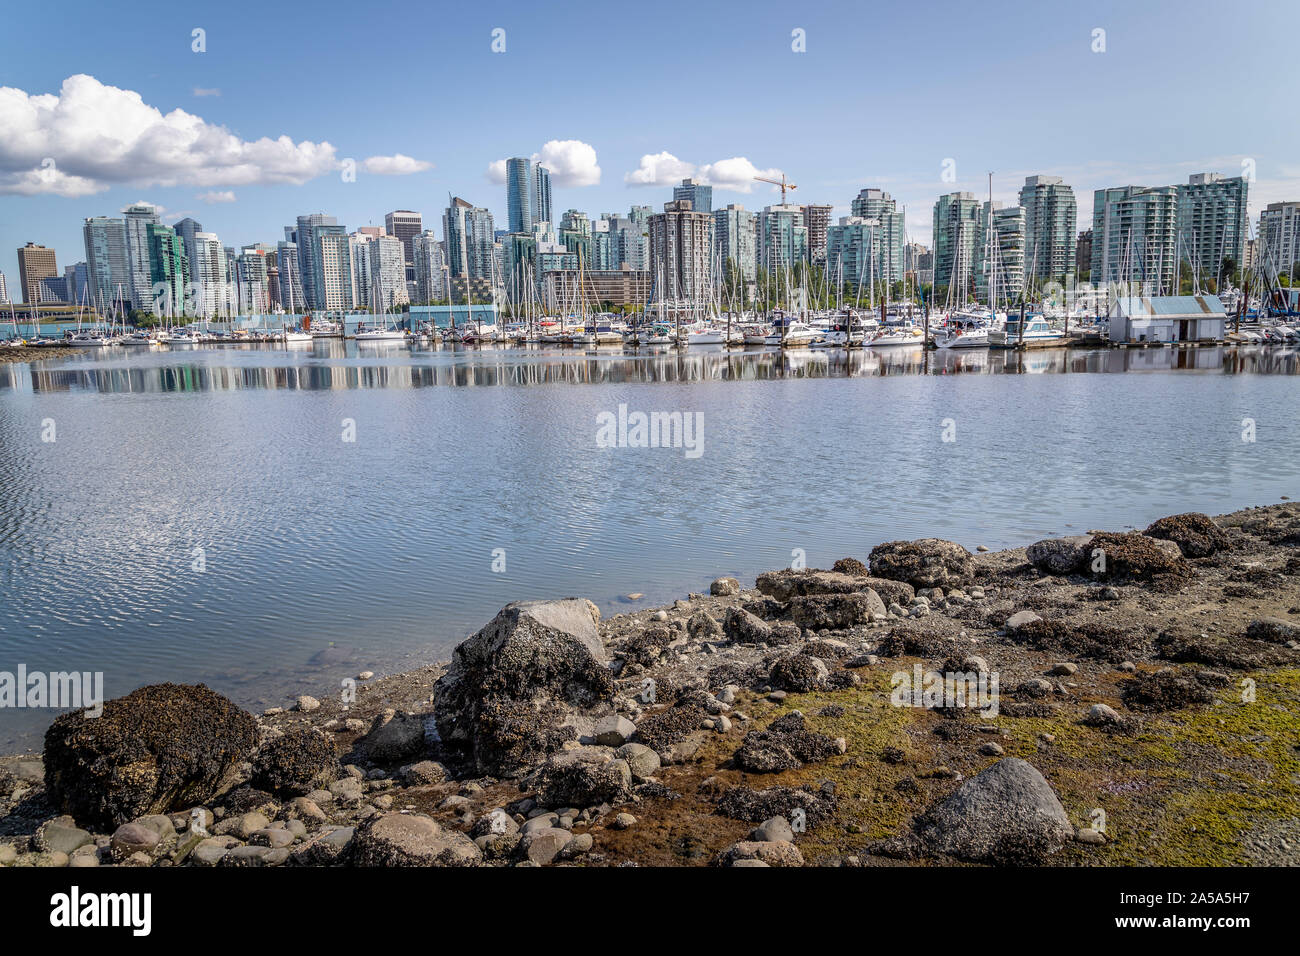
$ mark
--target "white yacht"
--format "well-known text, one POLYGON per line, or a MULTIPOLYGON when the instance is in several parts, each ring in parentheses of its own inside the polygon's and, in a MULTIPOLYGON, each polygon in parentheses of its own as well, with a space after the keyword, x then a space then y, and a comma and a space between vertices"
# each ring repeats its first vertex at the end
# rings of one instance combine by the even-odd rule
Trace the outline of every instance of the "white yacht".
POLYGON ((87 330, 74 333, 67 341, 68 346, 83 348, 94 348, 111 346, 115 342, 106 332, 99 330, 87 330))
POLYGON ((1061 329, 1053 328, 1043 315, 1026 315, 1023 335, 1020 330, 1021 321, 1018 316, 1007 320, 999 327, 990 328, 987 335, 988 345, 993 348, 1012 348, 1022 345, 1026 347, 1041 347, 1066 344, 1067 338, 1061 329))
POLYGON ((867 347, 876 348, 898 346, 919 346, 924 344, 924 332, 922 328, 914 325, 903 325, 899 326, 885 326, 863 344, 867 347))

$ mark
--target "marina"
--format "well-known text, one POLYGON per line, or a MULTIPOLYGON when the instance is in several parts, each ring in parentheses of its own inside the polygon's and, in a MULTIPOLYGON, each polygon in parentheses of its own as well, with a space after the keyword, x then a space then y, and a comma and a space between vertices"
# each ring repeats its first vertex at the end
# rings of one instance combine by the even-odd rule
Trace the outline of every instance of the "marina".
MULTIPOLYGON (((651 603, 704 587, 718 572, 744 576, 789 563, 795 548, 814 566, 862 550, 864 543, 931 532, 988 548, 1111 522, 1115 526, 1182 510, 1217 511, 1294 494, 1300 440, 1289 415, 1300 351, 1284 347, 987 350, 520 347, 370 343, 325 337, 307 344, 78 349, 60 358, 0 364, 0 480, 7 489, 0 515, 0 641, 32 666, 104 670, 110 696, 153 680, 203 681, 250 707, 280 706, 293 688, 370 668, 382 672, 436 660, 507 601, 572 592, 574 580, 608 614, 630 606, 622 596, 637 592, 651 603), (599 449, 597 417, 626 403, 631 409, 701 412, 705 452, 697 460, 648 449, 599 449), (1241 439, 1245 418, 1258 422, 1258 441, 1241 439), (44 421, 57 424, 57 442, 40 441, 44 421), (494 550, 504 549, 505 571, 493 573, 494 550), (956 441, 941 437, 950 418, 956 441)), ((33 746, 46 715, 14 710, 5 726, 13 746, 33 746)))

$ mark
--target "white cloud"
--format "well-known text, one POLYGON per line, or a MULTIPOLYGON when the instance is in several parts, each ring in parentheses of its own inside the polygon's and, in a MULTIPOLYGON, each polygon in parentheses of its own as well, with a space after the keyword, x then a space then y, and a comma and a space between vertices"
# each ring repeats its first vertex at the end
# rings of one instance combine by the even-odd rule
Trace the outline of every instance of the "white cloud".
MULTIPOLYGON (((531 161, 547 168, 551 175, 553 185, 563 187, 579 187, 599 184, 601 173, 595 149, 587 143, 577 140, 549 140, 540 151, 532 154, 531 161)), ((507 159, 497 159, 488 165, 485 175, 489 182, 498 185, 506 184, 507 174, 507 159)))
POLYGON ((624 181, 628 186, 665 186, 674 185, 682 179, 692 177, 695 172, 695 166, 678 158, 670 153, 664 151, 656 154, 646 154, 641 157, 638 169, 625 174, 624 181))
POLYGON ((781 178, 781 169, 759 169, 745 157, 735 157, 699 166, 681 159, 666 151, 660 153, 643 155, 637 169, 624 175, 624 182, 631 186, 672 186, 687 178, 693 178, 721 189, 745 193, 751 193, 755 185, 754 177, 760 175, 766 178, 781 178))
POLYGON ((248 141, 179 108, 165 114, 144 102, 138 93, 103 84, 90 75, 68 76, 58 94, 29 94, 13 87, 0 87, 0 176, 0 193, 84 195, 125 183, 147 186, 232 186, 271 183, 299 184, 338 168, 335 148, 327 142, 295 141, 286 136, 248 141))
POLYGON ((221 96, 221 90, 218 88, 206 88, 196 87, 191 91, 195 97, 217 97, 221 96))
POLYGON ((702 181, 718 188, 749 194, 756 187, 755 176, 761 176, 768 179, 781 179, 783 174, 779 168, 759 169, 745 157, 734 157, 707 164, 699 169, 699 177, 702 181))
POLYGON ((577 187, 599 185, 601 174, 595 149, 587 143, 577 140, 551 140, 544 144, 540 152, 533 155, 533 161, 539 163, 550 171, 553 184, 562 187, 577 187))
POLYGON ((213 204, 232 203, 236 201, 236 194, 231 190, 225 190, 223 191, 211 191, 203 193, 197 195, 196 198, 208 204, 213 204))
POLYGON ((367 172, 378 175, 408 175, 424 171, 431 168, 433 164, 429 162, 412 158, 400 153, 390 156, 374 156, 366 158, 362 163, 363 167, 367 172))

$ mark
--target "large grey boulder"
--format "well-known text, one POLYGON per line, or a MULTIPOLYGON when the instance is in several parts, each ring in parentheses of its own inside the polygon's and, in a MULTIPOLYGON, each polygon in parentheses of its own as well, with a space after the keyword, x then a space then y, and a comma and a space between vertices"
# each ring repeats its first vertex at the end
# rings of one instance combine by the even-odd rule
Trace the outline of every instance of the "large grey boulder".
POLYGON ((441 741, 451 750, 460 754, 478 773, 517 777, 577 735, 568 722, 576 713, 608 708, 614 685, 589 601, 578 599, 510 603, 481 630, 456 648, 449 670, 436 684, 434 714, 441 741))
POLYGON ((1019 758, 1006 758, 966 781, 949 798, 927 811, 917 822, 915 832, 927 850, 969 861, 1001 865, 1021 865, 1039 863, 1073 838, 1074 830, 1055 792, 1034 767, 1019 758))
POLYGON ((794 570, 789 568, 760 574, 755 584, 760 592, 777 600, 784 602, 796 597, 814 595, 849 594, 873 590, 886 602, 894 602, 904 605, 910 604, 914 596, 914 589, 905 582, 878 577, 812 569, 794 570))
POLYGON ((406 761, 423 754, 426 748, 424 719, 418 714, 387 709, 375 717, 367 734, 359 743, 374 761, 385 764, 406 761))
POLYGON ((1068 575, 1082 570, 1088 562, 1093 535, 1073 535, 1041 540, 1028 546, 1026 553, 1028 561, 1039 570, 1054 575, 1068 575))
POLYGON ((443 829, 435 820, 423 815, 392 812, 374 816, 355 832, 351 843, 352 862, 359 866, 413 867, 418 866, 461 867, 476 866, 482 861, 482 851, 468 836, 457 831, 443 829))
POLYGON ((874 590, 868 589, 860 592, 844 594, 826 594, 799 596, 791 599, 788 606, 788 612, 792 621, 806 628, 821 629, 844 629, 870 622, 874 615, 885 616, 887 611, 886 605, 874 590))
POLYGON ((974 570, 973 556, 963 547, 955 542, 934 538, 924 538, 911 541, 896 541, 883 543, 872 549, 869 558, 870 571, 876 576, 906 582, 915 587, 958 586, 969 584, 973 578, 974 570))

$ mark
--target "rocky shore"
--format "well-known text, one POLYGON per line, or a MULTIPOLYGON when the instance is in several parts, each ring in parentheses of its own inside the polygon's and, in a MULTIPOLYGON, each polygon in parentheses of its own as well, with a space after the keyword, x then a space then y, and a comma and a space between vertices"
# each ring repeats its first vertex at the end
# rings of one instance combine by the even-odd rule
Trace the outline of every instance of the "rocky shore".
POLYGON ((65 357, 77 353, 77 349, 70 347, 32 348, 21 346, 17 347, 0 344, 0 363, 38 361, 58 357, 65 357))
POLYGON ((602 620, 593 603, 577 598, 509 605, 441 665, 381 679, 363 673, 343 688, 254 716, 204 686, 152 685, 106 704, 101 718, 64 714, 49 728, 42 756, 0 759, 0 866, 32 866, 985 865, 1234 865, 1300 864, 1300 504, 1286 503, 1219 516, 1175 514, 1140 532, 1094 532, 1000 552, 974 553, 945 539, 887 542, 825 570, 782 570, 761 574, 752 588, 722 577, 704 594, 602 620))

